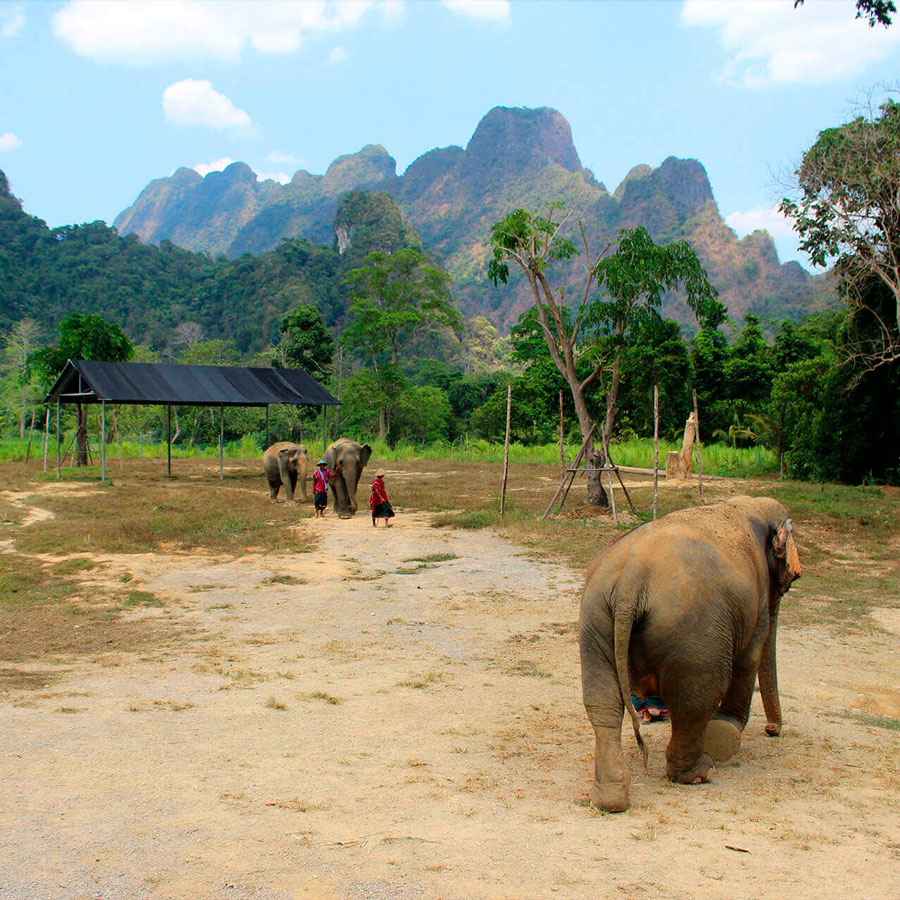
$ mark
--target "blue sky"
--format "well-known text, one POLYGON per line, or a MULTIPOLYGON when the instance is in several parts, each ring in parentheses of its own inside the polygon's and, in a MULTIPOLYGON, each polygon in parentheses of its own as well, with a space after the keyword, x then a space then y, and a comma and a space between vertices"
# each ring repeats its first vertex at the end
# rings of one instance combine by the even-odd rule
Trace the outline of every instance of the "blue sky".
POLYGON ((558 0, 401 0, 341 2, 155 0, 0 2, 0 164, 27 210, 55 225, 114 218, 153 179, 190 165, 202 172, 241 159, 263 176, 287 179, 298 167, 321 174, 336 156, 379 142, 396 158, 399 172, 432 147, 466 144, 480 119, 493 106, 554 106, 569 120, 580 158, 611 191, 636 163, 658 164, 669 155, 697 158, 705 166, 722 213, 739 234, 768 226, 783 258, 798 258, 789 228, 770 209, 785 190, 778 183, 822 129, 847 120, 875 86, 896 86, 900 59, 900 26, 872 29, 854 17, 853 0, 809 0, 795 11, 792 0, 599 2, 558 0))

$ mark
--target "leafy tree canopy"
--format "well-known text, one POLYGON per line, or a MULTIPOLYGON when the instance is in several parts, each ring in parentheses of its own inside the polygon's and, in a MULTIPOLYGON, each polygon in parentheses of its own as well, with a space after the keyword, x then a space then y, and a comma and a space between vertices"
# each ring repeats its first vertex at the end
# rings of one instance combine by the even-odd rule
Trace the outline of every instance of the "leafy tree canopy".
POLYGON ((879 282, 894 300, 880 322, 877 334, 848 349, 851 357, 864 360, 867 369, 900 360, 900 104, 888 99, 872 115, 860 116, 841 126, 824 130, 805 154, 796 173, 800 195, 796 199, 784 198, 780 209, 794 219, 802 248, 818 267, 833 261, 843 294, 853 313, 873 312, 872 289, 879 282))
POLYGON ((300 305, 281 320, 280 329, 283 336, 276 349, 272 364, 280 367, 304 369, 311 374, 330 375, 336 342, 324 324, 320 313, 315 307, 308 305, 300 305))
POLYGON ((134 352, 133 346, 118 324, 107 322, 101 315, 70 313, 58 325, 59 343, 36 351, 28 356, 29 370, 35 374, 42 385, 50 386, 69 360, 93 360, 123 362, 130 360, 134 352))

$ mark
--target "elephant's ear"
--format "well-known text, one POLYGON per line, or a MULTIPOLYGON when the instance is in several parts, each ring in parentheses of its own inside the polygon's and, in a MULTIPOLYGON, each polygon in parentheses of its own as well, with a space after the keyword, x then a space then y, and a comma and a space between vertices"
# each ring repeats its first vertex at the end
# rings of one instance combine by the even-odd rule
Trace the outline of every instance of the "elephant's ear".
POLYGON ((361 447, 360 456, 360 461, 362 466, 366 466, 370 458, 372 453, 372 449, 370 445, 366 444, 361 447))
POLYGON ((791 518, 786 518, 778 528, 773 539, 773 552, 777 560, 786 566, 787 574, 790 578, 789 584, 801 575, 801 566, 798 551, 793 536, 793 524, 791 518))

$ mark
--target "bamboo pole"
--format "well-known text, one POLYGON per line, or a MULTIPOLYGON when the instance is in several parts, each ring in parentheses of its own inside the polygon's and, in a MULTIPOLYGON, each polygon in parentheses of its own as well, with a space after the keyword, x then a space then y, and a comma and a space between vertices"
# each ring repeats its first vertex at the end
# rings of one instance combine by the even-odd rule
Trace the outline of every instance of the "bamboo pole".
MULTIPOLYGON (((563 492, 565 488, 565 495, 563 497, 563 503, 568 492, 568 488, 565 487, 566 480, 570 480, 570 486, 573 481, 575 476, 574 472, 566 471, 561 480, 560 486, 544 512, 541 518, 545 519, 555 504, 558 498, 563 492)), ((596 425, 593 423, 588 437, 584 439, 583 443, 572 464, 571 469, 577 469, 585 452, 587 445, 591 440, 596 429, 596 425)))
POLYGON ((224 480, 224 404, 220 408, 220 422, 219 445, 220 476, 220 480, 224 480))
POLYGON ((693 391, 693 399, 695 423, 695 439, 697 455, 698 469, 699 497, 702 505, 704 502, 702 464, 701 446, 700 437, 697 392, 695 388, 693 391))
POLYGON ((106 479, 106 411, 105 400, 101 400, 101 445, 100 449, 101 465, 101 481, 105 483, 106 479))
POLYGON ((604 441, 603 447, 604 455, 606 463, 605 467, 607 476, 610 502, 614 525, 618 525, 618 519, 611 469, 611 462, 609 457, 608 444, 604 441))
POLYGON ((26 449, 25 464, 27 466, 30 456, 30 452, 36 416, 36 410, 33 408, 30 427, 28 441, 26 449))
POLYGON ((566 466, 565 461, 564 438, 564 416, 563 393, 562 388, 559 392, 559 443, 560 455, 561 477, 565 472, 566 466))
POLYGON ((500 519, 503 520, 505 512, 505 503, 508 479, 509 459, 510 426, 511 420, 511 383, 509 383, 507 394, 506 421, 504 452, 504 465, 501 491, 500 512, 500 519))
POLYGON ((57 479, 61 479, 61 445, 60 422, 60 401, 57 397, 56 408, 56 423, 57 463, 57 479))
POLYGON ((265 409, 265 418, 266 440, 266 450, 270 445, 270 429, 269 410, 269 406, 270 405, 266 404, 265 409))
POLYGON ((43 470, 46 474, 48 464, 49 442, 49 432, 50 410, 48 405, 46 410, 43 446, 43 470))
POLYGON ((654 521, 657 518, 658 510, 658 484, 659 452, 659 406, 658 385, 654 385, 653 393, 654 413, 654 440, 653 485, 652 517, 654 521))
POLYGON ((172 474, 171 463, 171 406, 169 403, 167 406, 167 472, 169 478, 172 474))

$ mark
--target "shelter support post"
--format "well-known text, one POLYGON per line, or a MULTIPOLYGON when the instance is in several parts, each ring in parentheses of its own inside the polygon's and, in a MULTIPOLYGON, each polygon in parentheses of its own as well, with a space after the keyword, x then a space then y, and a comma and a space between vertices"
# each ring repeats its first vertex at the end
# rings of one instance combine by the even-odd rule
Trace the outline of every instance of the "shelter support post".
POLYGON ((219 446, 220 476, 220 480, 224 480, 224 406, 220 406, 220 423, 219 446))
POLYGON ((56 428, 57 456, 57 478, 60 479, 61 475, 61 446, 60 423, 60 401, 57 397, 56 408, 56 428))
POLYGON ((171 465, 171 406, 170 403, 167 407, 167 473, 170 478, 172 474, 171 465))
POLYGON ((105 400, 101 400, 101 446, 100 450, 101 464, 101 479, 105 484, 106 476, 106 411, 105 400))
POLYGON ((327 426, 327 406, 323 405, 323 455, 328 445, 327 426))
POLYGON ((265 407, 265 419, 266 437, 265 448, 267 449, 270 445, 270 431, 269 408, 268 403, 265 407))

